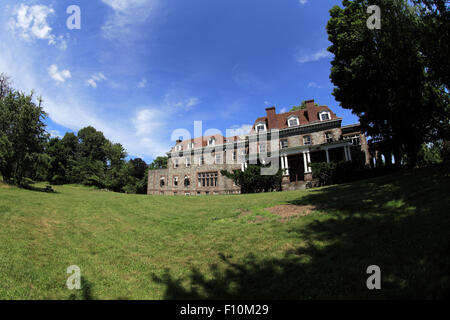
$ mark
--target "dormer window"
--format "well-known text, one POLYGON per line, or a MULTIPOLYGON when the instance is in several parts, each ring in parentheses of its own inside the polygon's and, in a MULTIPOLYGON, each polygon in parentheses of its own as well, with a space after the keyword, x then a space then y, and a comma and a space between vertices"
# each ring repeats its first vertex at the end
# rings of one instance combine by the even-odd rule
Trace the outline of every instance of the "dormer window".
POLYGON ((255 130, 257 133, 261 132, 265 132, 266 130, 266 124, 261 122, 259 124, 258 122, 255 126, 255 130))
POLYGON ((330 112, 326 111, 323 111, 319 113, 319 119, 322 121, 330 120, 331 118, 330 112))
POLYGON ((209 138, 207 144, 208 142, 208 146, 214 146, 215 144, 216 139, 213 137, 211 138, 209 138))
POLYGON ((193 149, 194 147, 194 143, 192 142, 187 144, 187 149, 190 150, 188 149, 193 149))
POLYGON ((180 145, 176 145, 175 147, 175 151, 181 151, 182 150, 182 146, 180 145))
POLYGON ((299 124, 299 120, 297 116, 291 116, 287 119, 288 127, 292 127, 300 125, 299 124))

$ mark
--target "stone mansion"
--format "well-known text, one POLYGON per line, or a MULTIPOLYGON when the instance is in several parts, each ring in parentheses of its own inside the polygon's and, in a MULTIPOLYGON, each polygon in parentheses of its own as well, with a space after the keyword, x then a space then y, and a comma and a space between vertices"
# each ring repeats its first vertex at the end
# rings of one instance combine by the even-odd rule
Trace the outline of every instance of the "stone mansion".
POLYGON ((257 118, 250 132, 246 135, 225 137, 219 134, 210 136, 204 136, 184 141, 178 140, 171 150, 167 152, 168 160, 167 169, 149 170, 147 194, 168 195, 196 195, 235 194, 240 193, 240 187, 235 185, 231 179, 221 175, 220 171, 245 170, 251 159, 261 159, 260 155, 265 154, 262 163, 275 161, 283 171, 283 181, 282 186, 284 190, 301 189, 312 177, 310 162, 320 162, 357 161, 368 165, 371 160, 365 135, 361 132, 359 124, 341 126, 342 120, 328 106, 319 106, 312 100, 308 100, 304 109, 277 114, 274 106, 266 109, 266 116, 257 118), (251 139, 265 134, 265 139, 251 139), (276 131, 277 140, 271 139, 276 131), (256 147, 252 147, 251 141, 255 141, 256 147), (274 140, 276 146, 280 148, 274 148, 274 140))

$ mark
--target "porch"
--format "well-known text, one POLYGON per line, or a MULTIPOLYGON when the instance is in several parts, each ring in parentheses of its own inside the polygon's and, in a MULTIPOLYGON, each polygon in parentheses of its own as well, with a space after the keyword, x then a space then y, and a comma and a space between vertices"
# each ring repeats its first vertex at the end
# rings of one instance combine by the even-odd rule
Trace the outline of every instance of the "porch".
POLYGON ((327 162, 352 161, 352 157, 349 142, 345 141, 339 141, 337 142, 314 146, 304 146, 284 149, 280 150, 280 165, 283 172, 283 184, 289 184, 312 180, 312 172, 310 164, 317 162, 327 162))

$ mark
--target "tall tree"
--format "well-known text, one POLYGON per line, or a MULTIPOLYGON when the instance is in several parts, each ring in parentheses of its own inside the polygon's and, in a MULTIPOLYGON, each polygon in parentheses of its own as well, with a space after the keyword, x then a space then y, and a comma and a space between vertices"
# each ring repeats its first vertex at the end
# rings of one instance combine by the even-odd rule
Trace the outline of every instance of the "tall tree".
POLYGON ((12 91, 12 88, 11 81, 10 77, 3 73, 0 73, 0 99, 4 98, 8 93, 12 91))
POLYGON ((342 107, 351 110, 359 116, 363 129, 376 141, 385 141, 395 154, 406 153, 410 162, 415 165, 420 147, 423 143, 433 139, 433 133, 440 126, 449 120, 448 95, 443 88, 428 79, 426 73, 426 65, 420 51, 420 40, 417 35, 421 24, 417 8, 412 6, 405 0, 343 0, 343 9, 335 5, 330 11, 331 17, 326 27, 332 44, 328 49, 334 55, 330 77, 335 86, 333 94, 342 107), (370 30, 366 24, 368 18, 367 9, 369 5, 378 5, 381 9, 381 29, 370 30))
POLYGON ((27 180, 33 177, 37 165, 48 166, 48 157, 43 157, 45 144, 48 138, 43 120, 47 116, 42 107, 40 98, 38 104, 33 103, 33 93, 26 95, 23 93, 10 91, 7 95, 0 100, 0 171, 5 181, 9 183, 13 183, 24 186, 28 184, 27 180))

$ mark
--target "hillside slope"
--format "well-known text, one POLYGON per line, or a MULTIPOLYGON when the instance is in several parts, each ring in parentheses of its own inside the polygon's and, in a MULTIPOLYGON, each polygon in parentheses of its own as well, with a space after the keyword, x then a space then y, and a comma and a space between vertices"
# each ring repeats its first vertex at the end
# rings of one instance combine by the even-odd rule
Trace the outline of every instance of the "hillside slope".
POLYGON ((449 298, 449 199, 450 181, 448 168, 436 167, 399 173, 375 179, 306 191, 230 196, 186 197, 129 195, 106 192, 79 186, 57 186, 54 194, 25 190, 0 184, 0 299, 139 299, 228 298, 306 299, 325 298, 449 298), (370 265, 379 265, 382 273, 382 290, 368 290, 366 286, 366 268, 370 265), (66 289, 67 269, 72 264, 81 268, 83 290, 66 289))

